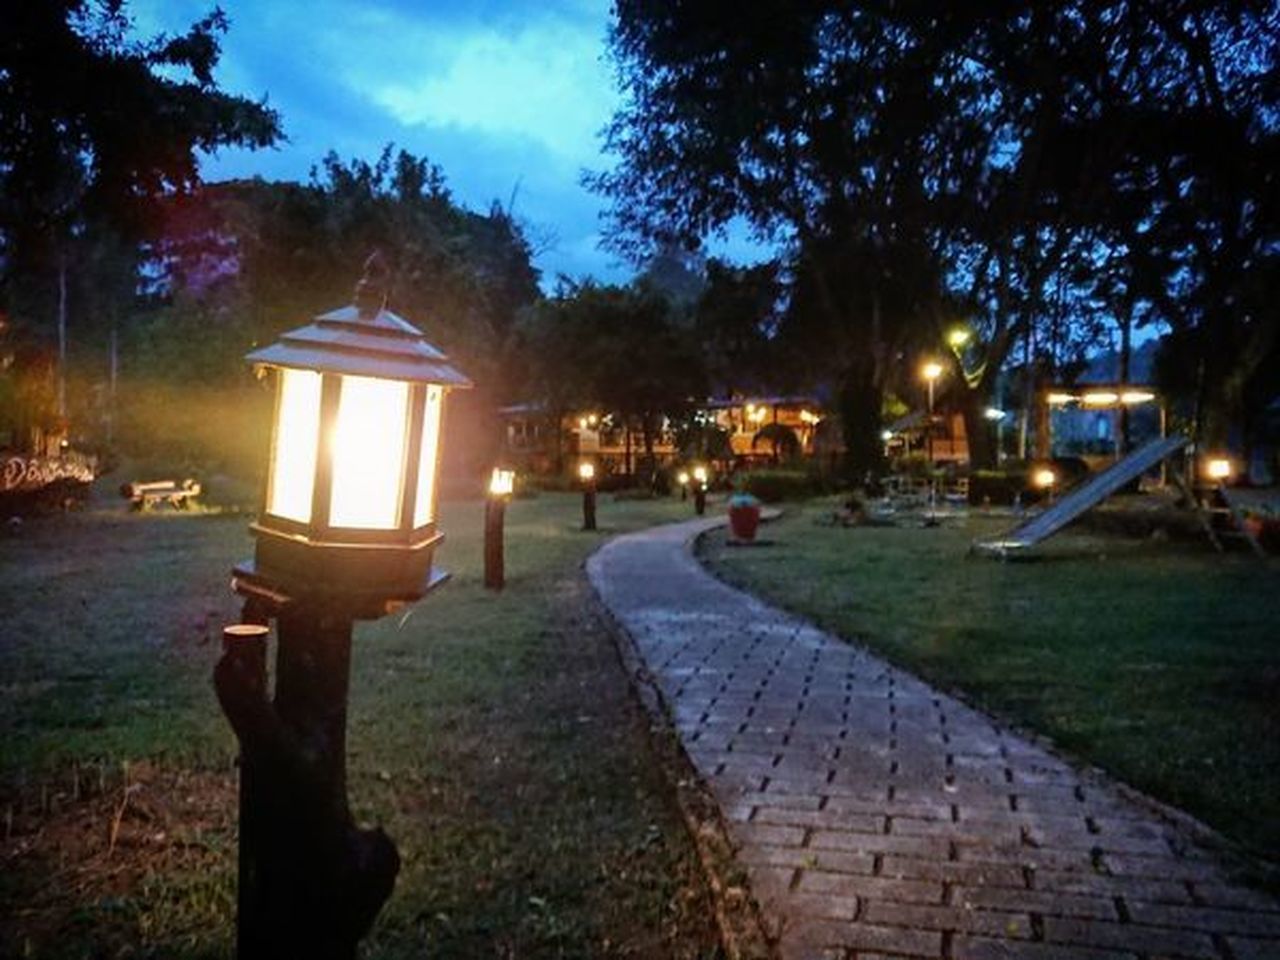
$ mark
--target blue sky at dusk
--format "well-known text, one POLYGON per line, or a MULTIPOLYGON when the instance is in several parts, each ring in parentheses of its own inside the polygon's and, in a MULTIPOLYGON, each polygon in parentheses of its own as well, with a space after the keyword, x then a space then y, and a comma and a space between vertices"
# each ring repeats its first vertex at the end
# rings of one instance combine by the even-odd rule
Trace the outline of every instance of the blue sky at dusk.
MULTIPOLYGON (((546 286, 559 273, 623 282, 632 270, 598 248, 602 201, 579 184, 581 171, 606 167, 598 136, 618 101, 605 51, 609 0, 564 0, 536 3, 507 0, 437 3, 402 0, 220 0, 231 23, 216 76, 224 91, 268 100, 281 113, 288 142, 271 151, 226 151, 204 164, 206 179, 255 176, 306 181, 311 168, 331 148, 343 158, 374 160, 388 141, 440 165, 458 202, 482 211, 494 200, 514 204, 515 215, 527 224, 546 286)), ((180 31, 211 9, 208 0, 133 0, 128 6, 140 35, 180 31)))

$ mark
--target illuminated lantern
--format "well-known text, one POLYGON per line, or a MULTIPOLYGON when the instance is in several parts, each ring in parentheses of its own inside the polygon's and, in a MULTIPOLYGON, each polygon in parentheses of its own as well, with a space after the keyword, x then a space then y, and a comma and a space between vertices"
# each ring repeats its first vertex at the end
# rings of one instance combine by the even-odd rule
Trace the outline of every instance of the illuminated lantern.
POLYGON ((588 483, 594 480, 595 474, 595 468, 592 462, 581 462, 578 469, 579 477, 584 483, 588 483))
POLYGON ((422 332, 386 308, 386 293, 372 289, 367 275, 356 288, 356 303, 321 315, 245 358, 262 375, 275 374, 276 396, 264 505, 259 520, 250 527, 256 539, 254 562, 235 569, 236 589, 251 594, 340 598, 363 618, 382 615, 390 604, 417 600, 446 575, 432 572, 433 551, 440 540, 436 511, 443 406, 449 390, 471 385, 441 351, 427 342, 422 332))
POLYGON ((514 490, 514 481, 515 471, 495 467, 492 472, 489 488, 489 494, 494 497, 508 497, 512 495, 514 490))

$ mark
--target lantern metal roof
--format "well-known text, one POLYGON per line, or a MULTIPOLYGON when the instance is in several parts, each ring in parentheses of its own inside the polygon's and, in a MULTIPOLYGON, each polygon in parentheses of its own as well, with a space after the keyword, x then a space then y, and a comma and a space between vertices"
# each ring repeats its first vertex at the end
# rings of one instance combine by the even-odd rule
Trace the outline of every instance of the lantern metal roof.
POLYGON ((431 382, 455 388, 470 388, 472 382, 449 363, 449 358, 427 340, 420 330, 387 308, 387 269, 376 252, 365 265, 365 273, 356 287, 354 303, 317 316, 307 325, 285 332, 277 342, 249 353, 244 359, 257 366, 275 366, 390 379, 431 382))
POLYGON ((390 379, 433 382, 456 388, 472 387, 471 381, 450 364, 446 355, 427 341, 421 331, 385 307, 366 317, 353 304, 318 316, 310 324, 285 332, 278 342, 247 354, 246 360, 256 365, 285 367, 390 379))

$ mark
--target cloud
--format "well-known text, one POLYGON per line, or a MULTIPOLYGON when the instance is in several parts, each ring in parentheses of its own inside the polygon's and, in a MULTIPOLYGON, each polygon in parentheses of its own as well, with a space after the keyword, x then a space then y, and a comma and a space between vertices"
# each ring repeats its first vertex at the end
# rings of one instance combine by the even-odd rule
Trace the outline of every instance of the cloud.
POLYGON ((349 81, 404 125, 446 127, 504 137, 522 138, 537 144, 571 170, 600 161, 598 133, 611 115, 617 100, 606 69, 599 61, 600 40, 564 22, 552 20, 532 24, 510 35, 490 30, 438 37, 434 44, 414 44, 428 57, 436 57, 441 69, 426 75, 368 79, 359 70, 348 73, 349 81))
MULTIPOLYGON (((536 259, 548 284, 560 273, 621 281, 628 271, 596 247, 602 201, 578 184, 581 169, 606 167, 596 135, 608 119, 616 101, 609 68, 602 60, 608 15, 608 0, 570 0, 532 5, 516 0, 476 0, 446 5, 411 0, 223 0, 231 24, 216 77, 225 90, 257 99, 265 95, 281 115, 289 141, 272 151, 225 151, 205 163, 205 176, 306 180, 311 167, 331 148, 343 158, 374 159, 388 141, 440 165, 457 200, 478 211, 515 197, 515 215, 528 221, 534 234, 556 238, 536 259)), ((207 12, 208 0, 134 0, 128 5, 140 34, 181 30, 207 12)))

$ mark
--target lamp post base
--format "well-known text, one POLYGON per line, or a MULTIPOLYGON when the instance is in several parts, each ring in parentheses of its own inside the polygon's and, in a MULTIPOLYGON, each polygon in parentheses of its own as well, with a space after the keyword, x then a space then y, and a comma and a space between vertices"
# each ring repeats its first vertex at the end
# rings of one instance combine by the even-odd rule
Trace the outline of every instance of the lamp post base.
POLYGON ((401 861, 393 843, 381 829, 361 830, 354 823, 347 800, 345 740, 352 620, 350 614, 322 609, 270 608, 259 598, 246 605, 246 619, 262 622, 274 614, 278 630, 275 695, 267 699, 265 632, 230 627, 224 634, 224 652, 214 671, 214 689, 241 746, 240 877, 237 953, 239 960, 291 956, 339 960, 355 960, 357 946, 392 891, 401 861))

